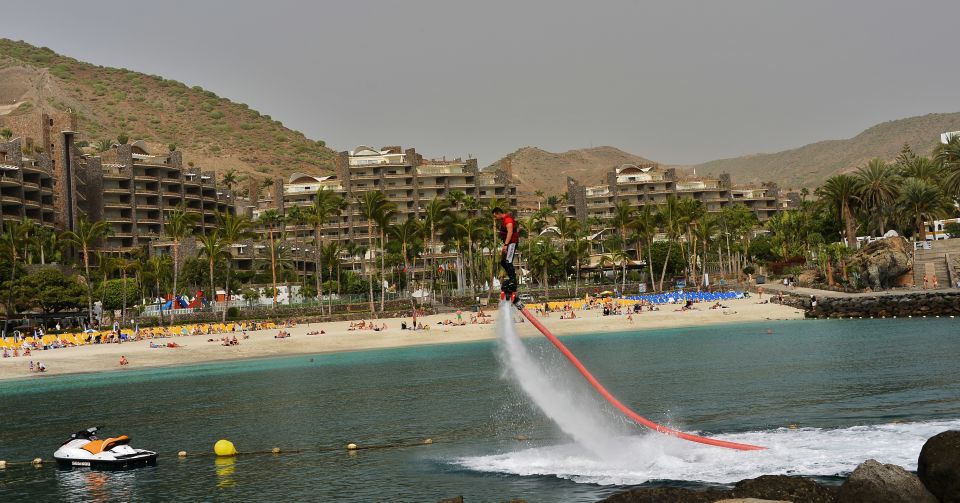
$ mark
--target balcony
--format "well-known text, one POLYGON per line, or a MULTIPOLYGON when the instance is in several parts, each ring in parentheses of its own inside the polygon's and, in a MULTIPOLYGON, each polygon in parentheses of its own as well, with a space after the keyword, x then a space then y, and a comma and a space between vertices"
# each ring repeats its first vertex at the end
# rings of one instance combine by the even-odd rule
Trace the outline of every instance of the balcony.
POLYGON ((104 193, 113 194, 130 194, 130 188, 116 187, 105 187, 103 190, 104 193))

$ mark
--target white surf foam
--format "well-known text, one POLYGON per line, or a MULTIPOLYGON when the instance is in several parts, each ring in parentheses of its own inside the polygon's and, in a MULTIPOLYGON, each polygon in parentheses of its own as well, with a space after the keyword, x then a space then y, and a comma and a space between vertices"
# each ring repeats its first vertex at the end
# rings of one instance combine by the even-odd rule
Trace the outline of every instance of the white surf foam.
POLYGON ((924 442, 930 437, 945 430, 960 428, 960 420, 857 426, 835 429, 804 428, 793 430, 784 428, 776 430, 723 435, 723 439, 769 447, 763 451, 737 451, 692 443, 652 433, 618 438, 623 454, 615 459, 602 458, 574 443, 530 448, 502 454, 461 458, 455 461, 457 465, 477 471, 505 473, 519 475, 551 475, 579 482, 603 484, 639 484, 654 480, 675 480, 729 483, 766 474, 784 474, 818 476, 830 476, 847 474, 863 461, 872 458, 884 463, 898 464, 910 470, 916 470, 918 456, 924 442))
POLYGON ((594 397, 588 397, 582 383, 571 381, 577 376, 551 371, 531 355, 516 333, 512 321, 512 308, 502 302, 496 327, 504 373, 571 439, 569 443, 529 448, 501 454, 454 459, 455 464, 475 471, 504 473, 524 476, 541 475, 555 476, 583 483, 612 484, 639 484, 654 480, 678 480, 717 483, 729 483, 766 474, 790 474, 814 476, 830 476, 847 474, 860 463, 870 458, 915 470, 920 449, 928 438, 946 429, 960 429, 960 419, 939 421, 855 426, 834 429, 804 428, 725 434, 722 439, 768 447, 762 451, 737 451, 693 443, 651 432, 626 436, 612 419, 602 412, 594 397))

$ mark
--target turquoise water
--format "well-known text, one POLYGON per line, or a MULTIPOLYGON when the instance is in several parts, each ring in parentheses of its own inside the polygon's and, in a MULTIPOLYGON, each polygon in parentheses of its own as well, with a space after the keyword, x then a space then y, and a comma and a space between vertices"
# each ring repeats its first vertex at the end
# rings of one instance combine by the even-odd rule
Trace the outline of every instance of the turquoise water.
POLYGON ((621 452, 605 453, 571 441, 507 376, 494 342, 269 359, 105 374, 40 378, 0 383, 0 460, 48 458, 71 431, 102 424, 106 433, 131 435, 134 445, 160 451, 159 466, 122 473, 61 472, 50 465, 41 469, 19 466, 0 471, 0 501, 47 500, 82 501, 259 500, 432 501, 461 494, 470 502, 522 498, 532 501, 593 501, 631 484, 718 484, 764 473, 794 473, 824 476, 843 474, 868 457, 914 466, 923 439, 941 430, 960 427, 960 337, 956 321, 944 318, 917 320, 837 320, 776 322, 566 337, 564 341, 615 395, 642 414, 676 427, 770 447, 758 455, 697 446, 651 434, 628 423, 584 388, 581 381, 543 338, 527 340, 527 347, 558 386, 571 391, 584 410, 597 410, 596 424, 586 426, 616 439, 621 452), (302 449, 300 453, 248 455, 221 464, 206 455, 177 460, 176 451, 207 453, 218 438, 231 438, 241 451, 302 449), (366 450, 350 455, 341 449, 348 441, 364 445, 414 443, 433 437, 434 445, 366 450))

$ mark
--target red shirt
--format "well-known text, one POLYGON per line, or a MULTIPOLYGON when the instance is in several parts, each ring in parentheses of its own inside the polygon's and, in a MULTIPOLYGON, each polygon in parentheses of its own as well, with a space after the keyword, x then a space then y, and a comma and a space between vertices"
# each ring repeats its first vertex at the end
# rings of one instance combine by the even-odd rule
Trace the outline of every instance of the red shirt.
POLYGON ((519 239, 519 230, 515 220, 510 214, 505 214, 500 223, 499 231, 500 237, 506 244, 514 243, 518 243, 519 239), (507 224, 512 225, 512 234, 509 242, 506 241, 507 235, 507 224))

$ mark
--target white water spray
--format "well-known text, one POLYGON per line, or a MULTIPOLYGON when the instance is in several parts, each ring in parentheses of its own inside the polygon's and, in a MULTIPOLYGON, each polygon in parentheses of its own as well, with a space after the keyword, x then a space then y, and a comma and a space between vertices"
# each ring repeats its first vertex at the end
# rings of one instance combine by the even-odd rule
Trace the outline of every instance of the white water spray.
POLYGON ((501 302, 496 323, 499 350, 498 356, 504 368, 506 377, 510 378, 537 406, 547 416, 566 434, 580 446, 599 458, 610 460, 620 457, 623 451, 620 437, 625 433, 615 427, 608 417, 604 416, 597 401, 584 389, 579 389, 572 377, 556 372, 547 372, 539 361, 532 357, 516 332, 513 322, 513 308, 508 302, 501 302))

